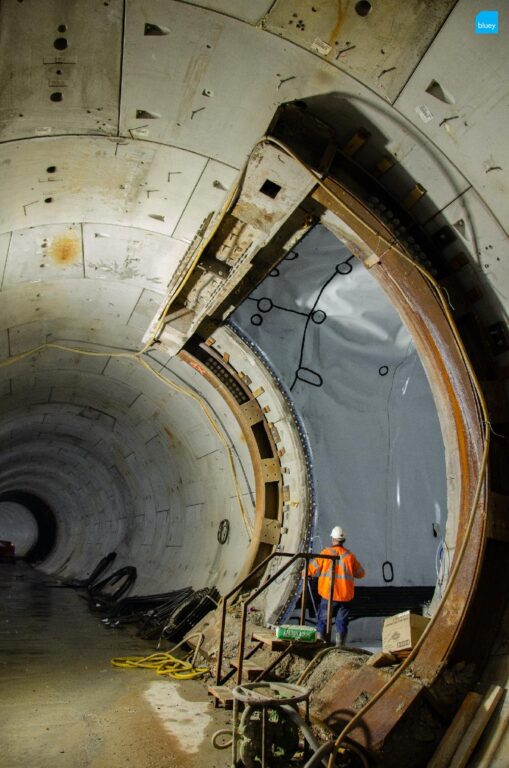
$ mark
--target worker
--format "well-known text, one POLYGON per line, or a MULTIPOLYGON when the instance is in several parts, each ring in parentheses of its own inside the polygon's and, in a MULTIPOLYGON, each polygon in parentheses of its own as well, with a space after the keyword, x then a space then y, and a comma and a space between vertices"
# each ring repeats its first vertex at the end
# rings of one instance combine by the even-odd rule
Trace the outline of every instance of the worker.
MULTIPOLYGON (((346 538, 343 529, 339 526, 335 526, 331 532, 332 547, 321 550, 320 555, 337 555, 340 559, 336 560, 334 586, 333 590, 332 619, 336 626, 336 644, 343 646, 346 642, 350 612, 350 603, 354 596, 354 578, 360 579, 364 577, 365 571, 353 553, 343 546, 346 538)), ((308 568, 308 576, 318 576, 318 592, 321 598, 316 625, 318 639, 324 638, 331 587, 332 560, 318 556, 315 560, 310 561, 308 568)))

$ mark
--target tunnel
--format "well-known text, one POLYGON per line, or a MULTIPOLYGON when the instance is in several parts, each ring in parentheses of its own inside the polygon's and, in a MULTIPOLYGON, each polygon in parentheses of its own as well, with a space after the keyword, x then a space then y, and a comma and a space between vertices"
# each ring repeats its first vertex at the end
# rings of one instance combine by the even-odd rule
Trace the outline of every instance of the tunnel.
MULTIPOLYGON (((117 640, 72 592, 112 552, 115 569, 136 568, 133 596, 213 588, 218 600, 271 582, 256 604, 264 627, 298 621, 302 562, 279 574, 286 555, 321 552, 338 524, 367 574, 356 590, 363 606, 349 626, 349 641, 367 653, 380 651, 383 620, 407 607, 430 618, 429 629, 411 659, 412 682, 403 673, 376 706, 384 680, 359 678, 341 700, 340 683, 331 680, 316 708, 317 719, 366 697, 374 719, 350 735, 378 765, 425 765, 466 692, 507 686, 507 387, 509 344, 507 325, 507 142, 503 130, 508 68, 504 3, 491 4, 502 29, 478 27, 482 6, 469 0, 395 1, 185 0, 4 0, 0 7, 0 535, 16 555, 3 558, 5 680, 12 691, 1 702, 8 766, 125 766, 128 753, 115 712, 133 717, 138 765, 210 765, 210 738, 180 743, 170 727, 178 707, 187 705, 210 736, 210 711, 134 683, 145 704, 125 704, 119 676, 104 675, 99 704, 90 691, 97 674, 53 682, 54 659, 68 660, 90 648, 84 669, 106 666, 117 640), (412 719, 428 717, 433 735, 411 756, 412 719), (458 676, 446 704, 436 694, 447 674, 458 676), (33 716, 33 747, 21 736, 33 716), (47 721, 39 697, 49 690, 47 721), (60 733, 70 723, 69 743, 60 733)), ((484 740, 491 762, 467 764, 503 768, 505 697, 484 740)), ((130 652, 130 640, 122 635, 118 648, 130 652)))

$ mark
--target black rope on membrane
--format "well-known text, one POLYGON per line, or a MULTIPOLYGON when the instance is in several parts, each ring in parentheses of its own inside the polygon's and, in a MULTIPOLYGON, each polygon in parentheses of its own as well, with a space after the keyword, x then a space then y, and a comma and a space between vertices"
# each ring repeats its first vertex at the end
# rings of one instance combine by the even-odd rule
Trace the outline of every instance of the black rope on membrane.
POLYGON ((393 565, 391 561, 386 560, 382 565, 382 572, 383 578, 385 583, 391 583, 394 579, 394 570, 393 565), (385 574, 388 567, 390 570, 390 575, 388 576, 385 574))

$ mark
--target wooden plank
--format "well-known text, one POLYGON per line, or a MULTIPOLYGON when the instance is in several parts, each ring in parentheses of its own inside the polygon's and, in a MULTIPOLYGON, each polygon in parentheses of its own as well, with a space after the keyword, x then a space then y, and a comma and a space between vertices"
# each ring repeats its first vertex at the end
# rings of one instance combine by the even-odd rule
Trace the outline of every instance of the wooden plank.
MULTIPOLYGON (((264 671, 265 667, 260 665, 255 662, 248 660, 244 660, 242 665, 243 671, 243 675, 247 677, 248 681, 253 681, 264 671)), ((238 669, 239 665, 238 660, 232 660, 229 665, 234 669, 238 669)))
POLYGON ((503 687, 497 686, 491 686, 478 708, 458 747, 456 752, 450 763, 450 768, 465 768, 471 755, 475 748, 479 739, 486 727, 500 700, 504 691, 503 687))
POLYGON ((381 651, 371 656, 366 663, 367 666, 371 666, 377 668, 396 664, 400 661, 393 653, 381 651))
POLYGON ((459 744, 466 729, 471 722, 480 704, 482 697, 479 693, 469 692, 466 696, 452 721, 444 735, 427 768, 447 768, 459 744))
POLYGON ((267 646, 269 650, 274 651, 283 650, 288 646, 288 641, 278 639, 272 634, 268 632, 257 631, 252 634, 252 639, 256 641, 263 642, 265 646, 267 646))
POLYGON ((486 748, 477 763, 477 768, 491 768, 494 760, 501 747, 503 738, 509 728, 509 713, 506 712, 505 715, 501 716, 493 731, 487 736, 488 740, 486 748))
POLYGON ((231 709, 233 706, 233 695, 231 689, 225 686, 209 686, 208 689, 208 694, 214 698, 214 705, 217 707, 220 702, 223 705, 225 709, 231 709))

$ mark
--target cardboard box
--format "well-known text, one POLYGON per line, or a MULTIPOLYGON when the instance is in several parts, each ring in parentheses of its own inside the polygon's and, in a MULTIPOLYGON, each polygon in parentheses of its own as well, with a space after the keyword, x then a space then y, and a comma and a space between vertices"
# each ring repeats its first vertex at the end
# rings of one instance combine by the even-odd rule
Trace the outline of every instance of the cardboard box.
POLYGON ((382 636, 382 646, 384 652, 389 652, 410 651, 423 633, 430 619, 421 615, 413 614, 409 610, 390 617, 384 621, 382 636))

